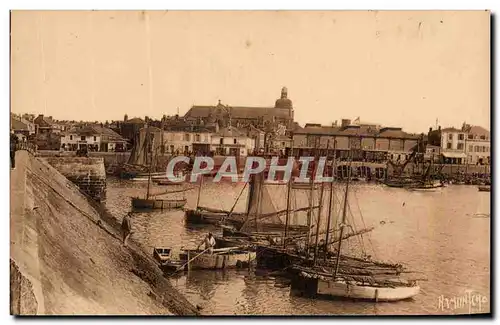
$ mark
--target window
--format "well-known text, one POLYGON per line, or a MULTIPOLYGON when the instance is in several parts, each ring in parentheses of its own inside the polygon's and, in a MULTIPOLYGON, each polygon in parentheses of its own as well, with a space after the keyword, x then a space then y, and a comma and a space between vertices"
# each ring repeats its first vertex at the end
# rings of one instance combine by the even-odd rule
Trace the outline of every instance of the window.
POLYGON ((221 146, 223 143, 223 138, 221 137, 219 143, 220 141, 221 146))
POLYGON ((451 149, 452 147, 452 143, 448 142, 447 145, 447 149, 451 149))
POLYGON ((462 143, 458 143, 457 146, 458 151, 459 150, 463 150, 464 148, 464 144, 462 143))
POLYGON ((469 147, 469 152, 473 152, 473 147, 471 144, 469 147))
POLYGON ((186 133, 184 136, 184 141, 190 141, 190 134, 186 133))
POLYGON ((237 144, 237 140, 238 139, 234 138, 234 144, 237 144))
POLYGON ((96 140, 97 142, 97 137, 96 136, 93 137, 95 142, 96 140))
POLYGON ((449 133, 451 134, 448 134, 448 139, 451 140, 453 139, 453 134, 449 133))
POLYGON ((73 140, 73 136, 71 134, 70 136, 70 140, 73 140))
POLYGON ((282 142, 282 146, 285 147, 285 142, 282 142))
POLYGON ((170 145, 170 152, 173 153, 174 153, 175 149, 174 150, 174 145, 170 145))
POLYGON ((460 140, 464 140, 464 134, 459 134, 458 140, 459 139, 460 140))
POLYGON ((486 140, 486 136, 485 135, 481 135, 480 138, 482 140, 486 140))
POLYGON ((479 146, 475 146, 474 149, 475 152, 479 152, 479 146))
POLYGON ((84 141, 85 141, 86 137, 85 139, 85 136, 81 136, 81 140, 84 141))
POLYGON ((469 140, 475 139, 474 138, 473 134, 469 134, 468 137, 469 140))
POLYGON ((195 137, 195 141, 197 142, 201 142, 201 136, 198 134, 196 134, 195 137))

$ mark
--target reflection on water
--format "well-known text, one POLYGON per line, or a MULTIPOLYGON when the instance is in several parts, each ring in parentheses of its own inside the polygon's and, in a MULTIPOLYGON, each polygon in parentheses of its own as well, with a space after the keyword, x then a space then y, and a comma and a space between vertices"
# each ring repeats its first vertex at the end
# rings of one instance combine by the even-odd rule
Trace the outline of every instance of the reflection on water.
MULTIPOLYGON (((479 192, 475 186, 451 186, 436 192, 412 192, 400 189, 360 183, 353 185, 349 205, 357 228, 375 226, 375 230, 368 235, 364 235, 366 248, 378 260, 403 263, 412 269, 420 271, 428 280, 421 283, 421 293, 412 300, 393 303, 380 303, 313 300, 289 296, 289 288, 277 286, 274 279, 258 276, 247 270, 207 271, 192 271, 172 279, 172 283, 194 303, 204 307, 204 312, 210 314, 296 314, 437 314, 468 313, 467 306, 455 310, 439 308, 439 297, 451 298, 464 295, 469 290, 488 297, 488 302, 482 311, 489 312, 490 284, 490 219, 474 217, 479 214, 490 214, 490 192, 479 192)), ((133 239, 142 245, 147 252, 152 252, 153 247, 171 247, 175 255, 182 247, 189 248, 196 247, 208 230, 220 234, 219 228, 204 226, 185 226, 183 211, 155 211, 135 214, 133 218, 133 239)), ((146 184, 108 179, 106 207, 120 220, 130 209, 130 196, 144 195, 146 184)), ((199 205, 230 210, 244 184, 215 184, 205 181, 199 205)), ((278 210, 286 205, 284 187, 277 186, 271 191, 278 210)), ((297 207, 306 206, 308 202, 307 193, 298 192, 293 200, 297 207)), ((188 207, 195 207, 198 191, 195 189, 186 193, 188 207)), ((335 190, 335 211, 341 207, 342 187, 335 190)), ((234 211, 244 211, 246 194, 243 194, 234 211)), ((304 216, 300 215, 295 218, 300 222, 304 220, 304 216)), ((346 250, 350 249, 351 241, 347 241, 346 250)), ((325 203, 328 195, 325 191, 325 203)), ((184 195, 176 193, 176 197, 184 195)))

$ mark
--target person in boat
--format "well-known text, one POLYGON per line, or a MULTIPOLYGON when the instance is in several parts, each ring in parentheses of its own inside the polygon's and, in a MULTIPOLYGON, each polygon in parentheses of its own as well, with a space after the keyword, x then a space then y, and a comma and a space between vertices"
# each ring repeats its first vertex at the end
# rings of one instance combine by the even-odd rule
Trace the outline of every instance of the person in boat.
POLYGON ((132 232, 130 231, 132 230, 131 226, 131 222, 130 217, 131 219, 131 213, 128 213, 123 219, 121 226, 122 231, 123 235, 123 244, 126 248, 127 244, 127 241, 130 236, 132 232))
POLYGON ((214 248, 215 248, 216 244, 215 238, 213 236, 211 232, 208 233, 208 234, 200 244, 198 245, 197 250, 201 249, 200 248, 200 246, 204 245, 204 250, 208 250, 211 254, 212 253, 214 248))

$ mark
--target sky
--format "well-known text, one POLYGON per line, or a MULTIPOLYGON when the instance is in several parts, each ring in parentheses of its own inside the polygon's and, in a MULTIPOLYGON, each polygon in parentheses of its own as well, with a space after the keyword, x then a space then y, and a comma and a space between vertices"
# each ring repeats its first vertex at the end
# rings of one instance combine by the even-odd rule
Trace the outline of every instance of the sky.
POLYGON ((283 86, 288 87, 288 97, 293 101, 295 120, 301 124, 312 123, 330 124, 343 118, 402 128, 409 132, 425 132, 436 125, 460 127, 463 122, 490 128, 490 12, 484 11, 176 11, 13 11, 11 17, 11 111, 15 113, 39 113, 59 119, 78 120, 121 120, 126 113, 130 118, 147 116, 159 118, 163 115, 184 114, 193 105, 216 105, 218 100, 227 105, 272 107, 283 86))

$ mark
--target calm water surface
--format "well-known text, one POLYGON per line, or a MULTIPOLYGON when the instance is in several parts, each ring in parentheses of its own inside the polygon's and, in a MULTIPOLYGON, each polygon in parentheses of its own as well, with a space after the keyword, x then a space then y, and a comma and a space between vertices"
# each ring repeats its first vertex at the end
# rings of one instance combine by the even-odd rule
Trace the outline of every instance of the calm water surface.
MULTIPOLYGON (((349 220, 357 229, 374 226, 375 230, 364 236, 364 248, 378 260, 401 263, 420 272, 428 280, 420 282, 421 293, 412 300, 393 303, 379 303, 314 300, 290 296, 288 287, 282 287, 272 278, 260 276, 249 270, 215 271, 192 271, 187 275, 183 274, 171 281, 189 300, 204 307, 204 313, 221 315, 244 314, 292 315, 309 314, 460 314, 469 313, 469 305, 458 308, 438 304, 445 298, 463 297, 469 291, 487 297, 488 303, 482 307, 482 312, 490 312, 490 218, 481 216, 490 213, 490 192, 481 192, 474 186, 451 186, 436 192, 412 192, 407 190, 362 183, 351 186, 349 201, 349 220)), ((156 247, 172 247, 175 255, 179 249, 196 247, 208 231, 220 233, 215 227, 190 227, 185 224, 183 211, 157 211, 134 214, 132 237, 149 253, 156 247)), ((145 196, 146 184, 110 178, 108 182, 106 205, 119 221, 131 209, 130 196, 145 196)), ((230 209, 243 188, 242 184, 216 183, 205 182, 200 200, 200 206, 230 209)), ((273 186, 270 192, 278 210, 286 206, 284 186, 273 186)), ((292 200, 296 207, 306 207, 308 200, 306 191, 298 191, 292 200)), ((198 193, 197 188, 185 193, 188 202, 187 207, 195 207, 198 193)), ((334 209, 338 215, 343 188, 339 185, 335 192, 336 201, 334 209)), ((246 193, 245 189, 234 210, 243 211, 245 207, 246 193)), ((357 241, 346 241, 345 251, 356 250, 361 246, 357 241)), ((305 223, 305 215, 294 216, 294 223, 305 223)), ((165 191, 166 187, 155 187, 152 191, 165 191)), ((185 194, 177 193, 170 196, 181 198, 185 194)), ((478 312, 478 307, 473 307, 471 312, 478 312)))

